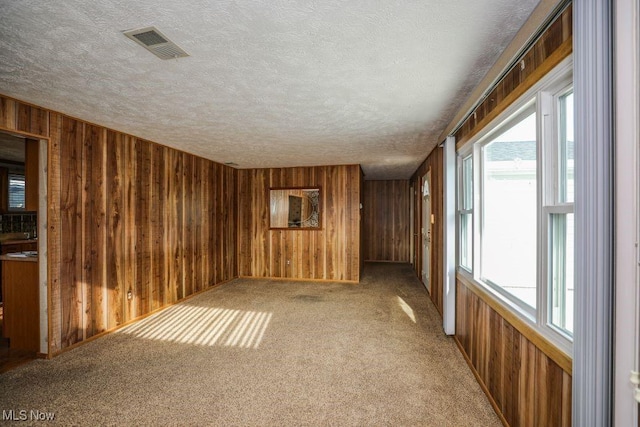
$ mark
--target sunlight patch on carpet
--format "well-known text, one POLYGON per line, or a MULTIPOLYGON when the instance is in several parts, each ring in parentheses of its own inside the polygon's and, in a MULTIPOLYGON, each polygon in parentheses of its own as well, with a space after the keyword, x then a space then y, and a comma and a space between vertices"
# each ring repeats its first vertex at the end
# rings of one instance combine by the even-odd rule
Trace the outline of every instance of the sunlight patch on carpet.
POLYGON ((414 323, 416 323, 416 319, 414 311, 410 306, 408 303, 406 303, 404 299, 397 295, 398 303, 400 307, 414 323))
POLYGON ((273 313, 197 306, 181 304, 169 308, 124 328, 117 332, 134 336, 139 338, 187 344, 206 346, 219 346, 257 349, 262 341, 266 330, 271 320, 273 313))

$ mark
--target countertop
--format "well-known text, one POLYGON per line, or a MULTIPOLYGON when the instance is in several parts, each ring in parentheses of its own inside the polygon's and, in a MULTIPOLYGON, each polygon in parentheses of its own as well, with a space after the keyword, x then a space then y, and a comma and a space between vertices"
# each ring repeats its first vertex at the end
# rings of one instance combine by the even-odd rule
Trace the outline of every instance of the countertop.
POLYGON ((0 240, 0 245, 24 244, 31 243, 37 243, 39 239, 35 238, 37 239, 19 239, 21 240, 16 239, 12 239, 1 241, 0 240))
POLYGON ((3 255, 0 255, 0 261, 9 261, 30 262, 37 262, 38 258, 37 254, 35 255, 28 255, 23 252, 17 252, 15 253, 11 253, 3 255))

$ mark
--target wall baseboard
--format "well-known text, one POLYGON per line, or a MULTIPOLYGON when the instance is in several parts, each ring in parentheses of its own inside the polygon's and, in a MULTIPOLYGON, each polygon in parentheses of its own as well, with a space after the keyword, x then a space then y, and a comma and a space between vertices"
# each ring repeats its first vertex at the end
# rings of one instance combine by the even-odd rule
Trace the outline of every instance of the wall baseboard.
POLYGON ((244 279, 258 280, 281 281, 294 281, 307 282, 330 283, 338 283, 357 284, 361 283, 359 281, 351 280, 337 280, 325 279, 303 278, 298 278, 276 277, 270 277, 248 276, 240 276, 237 278, 244 279))
POLYGON ((239 277, 237 277, 211 285, 202 290, 192 294, 177 301, 158 308, 145 314, 130 320, 110 329, 103 331, 84 340, 73 344, 58 351, 53 353, 43 355, 45 359, 51 359, 59 355, 102 337, 108 335, 134 323, 138 322, 157 313, 193 298, 196 296, 233 281, 239 277))

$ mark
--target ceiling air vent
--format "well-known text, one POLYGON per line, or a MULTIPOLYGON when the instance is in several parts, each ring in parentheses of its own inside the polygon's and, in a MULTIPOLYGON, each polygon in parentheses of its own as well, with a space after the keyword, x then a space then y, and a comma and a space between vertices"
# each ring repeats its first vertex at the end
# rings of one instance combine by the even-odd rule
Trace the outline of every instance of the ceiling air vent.
POLYGON ((129 38, 142 46, 157 56, 161 59, 173 59, 190 56, 187 53, 170 40, 154 27, 148 27, 139 29, 124 31, 123 33, 129 38))

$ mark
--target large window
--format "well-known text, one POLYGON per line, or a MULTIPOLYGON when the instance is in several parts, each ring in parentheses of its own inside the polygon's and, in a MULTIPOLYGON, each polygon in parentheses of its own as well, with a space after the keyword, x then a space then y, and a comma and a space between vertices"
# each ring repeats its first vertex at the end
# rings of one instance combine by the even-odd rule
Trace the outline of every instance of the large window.
POLYGON ((572 73, 570 60, 566 60, 525 94, 463 147, 458 151, 458 271, 483 286, 541 332, 566 350, 570 351, 573 328, 574 264, 574 150, 572 73))
POLYGON ((523 113, 517 116, 501 130, 501 134, 489 139, 482 149, 482 252, 480 274, 482 280, 493 285, 503 292, 518 299, 530 311, 536 307, 536 256, 537 186, 536 113, 533 105, 523 113))

